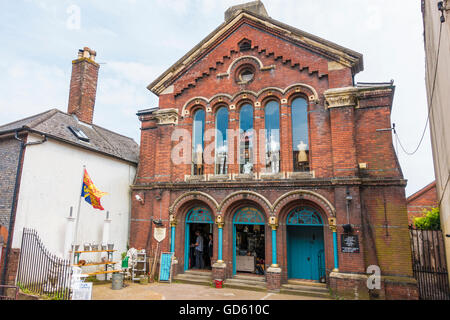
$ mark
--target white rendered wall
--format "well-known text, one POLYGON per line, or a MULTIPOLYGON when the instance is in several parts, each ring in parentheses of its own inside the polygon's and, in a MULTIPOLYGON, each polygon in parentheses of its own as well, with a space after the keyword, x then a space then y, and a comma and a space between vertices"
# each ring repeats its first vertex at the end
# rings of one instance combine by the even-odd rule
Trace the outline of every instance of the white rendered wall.
MULTIPOLYGON (((78 229, 78 244, 82 245, 86 242, 92 242, 101 243, 103 238, 103 228, 107 210, 111 219, 110 232, 110 240, 115 246, 114 261, 120 261, 121 253, 126 251, 129 228, 130 206, 130 186, 134 180, 136 169, 132 164, 50 139, 43 144, 26 147, 17 210, 12 248, 20 248, 21 244, 23 228, 32 228, 37 230, 46 247, 53 253, 63 257, 66 227, 71 205, 73 209, 73 216, 76 217, 81 192, 83 168, 84 164, 95 186, 100 190, 109 194, 101 198, 101 203, 105 210, 94 209, 82 199, 80 209, 80 217, 78 229)), ((100 261, 100 254, 82 254, 81 259, 92 261, 100 261)), ((29 142, 43 139, 38 136, 34 137, 30 135, 28 141, 29 142)))

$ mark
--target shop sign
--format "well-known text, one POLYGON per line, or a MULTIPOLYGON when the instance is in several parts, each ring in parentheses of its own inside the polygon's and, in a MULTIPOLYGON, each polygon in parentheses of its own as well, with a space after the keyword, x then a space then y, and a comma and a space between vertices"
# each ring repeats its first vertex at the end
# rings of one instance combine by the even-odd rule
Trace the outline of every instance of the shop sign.
POLYGON ((92 282, 81 282, 80 284, 73 289, 72 300, 92 300, 92 282))
POLYGON ((159 242, 160 242, 165 239, 166 235, 166 228, 154 228, 154 238, 159 242))

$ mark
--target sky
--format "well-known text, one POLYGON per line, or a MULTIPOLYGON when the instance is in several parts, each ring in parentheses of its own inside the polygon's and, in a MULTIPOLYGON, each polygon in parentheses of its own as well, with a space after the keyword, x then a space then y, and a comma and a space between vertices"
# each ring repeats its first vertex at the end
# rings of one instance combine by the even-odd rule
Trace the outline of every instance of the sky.
MULTIPOLYGON (((236 0, 123 0, 119 1, 97 0, 16 0, 0 2, 0 38, 3 46, 0 52, 0 125, 54 108, 67 112, 67 108, 72 59, 76 58, 78 50, 86 46, 96 51, 100 68, 94 119, 96 124, 132 138, 139 143, 140 129, 136 111, 159 105, 157 97, 145 88, 149 84, 224 21, 224 12, 228 7, 248 1, 236 0)), ((356 82, 388 82, 392 79, 396 88, 391 117, 403 145, 408 152, 416 149, 426 123, 425 56, 423 41, 423 29, 420 0, 262 0, 271 18, 364 54, 364 70, 355 77, 356 82)), ((403 173, 408 182, 406 193, 410 195, 434 180, 434 174, 429 129, 417 153, 410 157, 399 149, 398 154, 403 173)))

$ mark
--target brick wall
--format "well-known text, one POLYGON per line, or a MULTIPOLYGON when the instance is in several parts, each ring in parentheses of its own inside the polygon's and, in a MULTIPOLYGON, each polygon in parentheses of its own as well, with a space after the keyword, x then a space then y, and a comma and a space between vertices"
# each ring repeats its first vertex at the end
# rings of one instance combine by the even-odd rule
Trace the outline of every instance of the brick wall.
MULTIPOLYGON (((130 245, 154 250, 156 244, 151 235, 151 221, 161 215, 164 225, 168 226, 170 212, 176 216, 175 255, 178 261, 177 272, 184 272, 185 221, 187 210, 200 204, 208 207, 214 216, 222 214, 225 222, 223 233, 223 259, 227 267, 222 271, 225 277, 232 277, 233 257, 232 223, 234 214, 240 206, 251 205, 259 209, 267 221, 272 214, 280 220, 277 235, 277 260, 282 273, 268 279, 269 287, 287 281, 287 240, 286 218, 289 210, 297 206, 307 205, 316 208, 323 220, 325 263, 327 275, 334 269, 332 232, 328 225, 328 218, 335 216, 337 220, 339 272, 362 275, 370 265, 379 265, 383 275, 412 277, 411 252, 409 245, 405 191, 406 184, 393 147, 391 131, 376 131, 389 128, 394 87, 389 84, 373 88, 351 88, 356 91, 353 103, 331 106, 326 95, 331 89, 352 86, 352 68, 330 63, 327 57, 288 42, 258 27, 250 21, 243 21, 225 36, 217 39, 217 45, 205 52, 170 84, 171 88, 159 96, 159 110, 174 108, 178 111, 178 121, 162 125, 151 111, 141 114, 141 150, 139 166, 133 192, 146 199, 143 205, 133 199, 130 245), (239 124, 239 108, 246 102, 253 106, 253 128, 257 132, 265 127, 264 106, 271 100, 277 100, 280 106, 281 152, 281 170, 285 177, 271 181, 259 179, 247 181, 230 179, 219 183, 211 180, 186 181, 185 176, 191 175, 191 164, 174 164, 169 158, 176 143, 169 138, 176 129, 186 129, 180 141, 192 135, 193 112, 200 107, 206 111, 206 128, 215 128, 215 112, 220 105, 229 108, 229 129, 237 129, 239 124), (310 166, 315 178, 299 179, 287 178, 287 172, 293 172, 291 112, 289 107, 293 99, 300 96, 308 101, 308 120, 310 155, 310 166), (359 236, 360 253, 341 253, 342 224, 353 225, 353 233, 359 236), (245 84, 236 82, 236 70, 246 64, 255 68, 255 79, 245 84), (252 50, 239 52, 238 44, 244 37, 252 40, 252 50), (348 194, 353 197, 348 204, 346 198, 348 194), (301 190, 308 192, 289 194, 301 190)), ((366 284, 347 279, 332 282, 343 292, 359 288, 361 297, 368 297, 368 292, 361 289, 366 284)), ((272 264, 272 242, 270 228, 266 223, 265 232, 266 268, 272 264)), ((229 174, 239 174, 239 165, 229 165, 229 174)), ((214 253, 216 258, 218 235, 214 225, 214 253)), ((254 170, 257 174, 263 172, 264 164, 256 163, 254 170)), ((214 174, 214 165, 205 165, 205 174, 214 174)), ((165 250, 169 249, 169 236, 160 244, 165 250)), ((394 296, 397 288, 394 282, 388 292, 394 296)), ((188 142, 187 147, 189 161, 191 146, 188 142)))
POLYGON ((433 182, 422 189, 418 191, 409 197, 407 199, 408 221, 409 225, 414 225, 414 219, 417 217, 424 217, 424 211, 428 211, 438 206, 438 201, 436 187, 436 182, 433 182))
MULTIPOLYGON (((8 285, 15 285, 15 282, 18 270, 19 265, 20 253, 20 249, 11 249, 9 252, 8 264, 7 269, 6 276, 6 280, 5 284, 8 285)), ((3 272, 3 268, 0 274, 0 283, 2 283, 3 272)))
MULTIPOLYGON (((0 188, 2 195, 0 198, 0 225, 8 230, 15 184, 20 146, 20 142, 16 140, 13 136, 9 135, 10 136, 0 137, 0 188)), ((6 242, 6 236, 2 233, 5 238, 4 241, 6 242)))

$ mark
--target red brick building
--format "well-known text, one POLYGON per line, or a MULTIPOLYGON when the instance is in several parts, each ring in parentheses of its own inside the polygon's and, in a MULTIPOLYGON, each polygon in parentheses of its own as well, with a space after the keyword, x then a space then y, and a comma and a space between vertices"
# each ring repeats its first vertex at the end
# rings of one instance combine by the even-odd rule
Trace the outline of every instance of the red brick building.
POLYGON ((197 240, 194 230, 212 234, 213 244, 211 263, 212 279, 226 279, 225 284, 248 283, 250 274, 260 282, 260 286, 272 290, 300 290, 305 284, 322 285, 337 295, 361 298, 417 299, 417 287, 412 272, 404 178, 392 144, 390 117, 395 86, 391 83, 354 84, 354 75, 363 70, 363 58, 361 54, 271 19, 260 0, 227 9, 223 23, 151 84, 147 88, 159 97, 159 107, 137 112, 141 123, 141 147, 137 177, 132 189, 133 195, 130 246, 154 250, 156 243, 152 235, 152 221, 159 220, 169 229, 168 237, 161 242, 161 251, 175 250, 176 263, 173 270, 178 274, 189 273, 194 259, 192 246, 197 240), (381 273, 380 287, 368 287, 368 266, 379 266, 381 273))
POLYGON ((436 182, 434 181, 423 188, 407 198, 407 202, 408 220, 410 226, 414 226, 414 219, 417 217, 424 217, 424 211, 428 211, 434 208, 438 207, 438 201, 436 189, 436 182))

